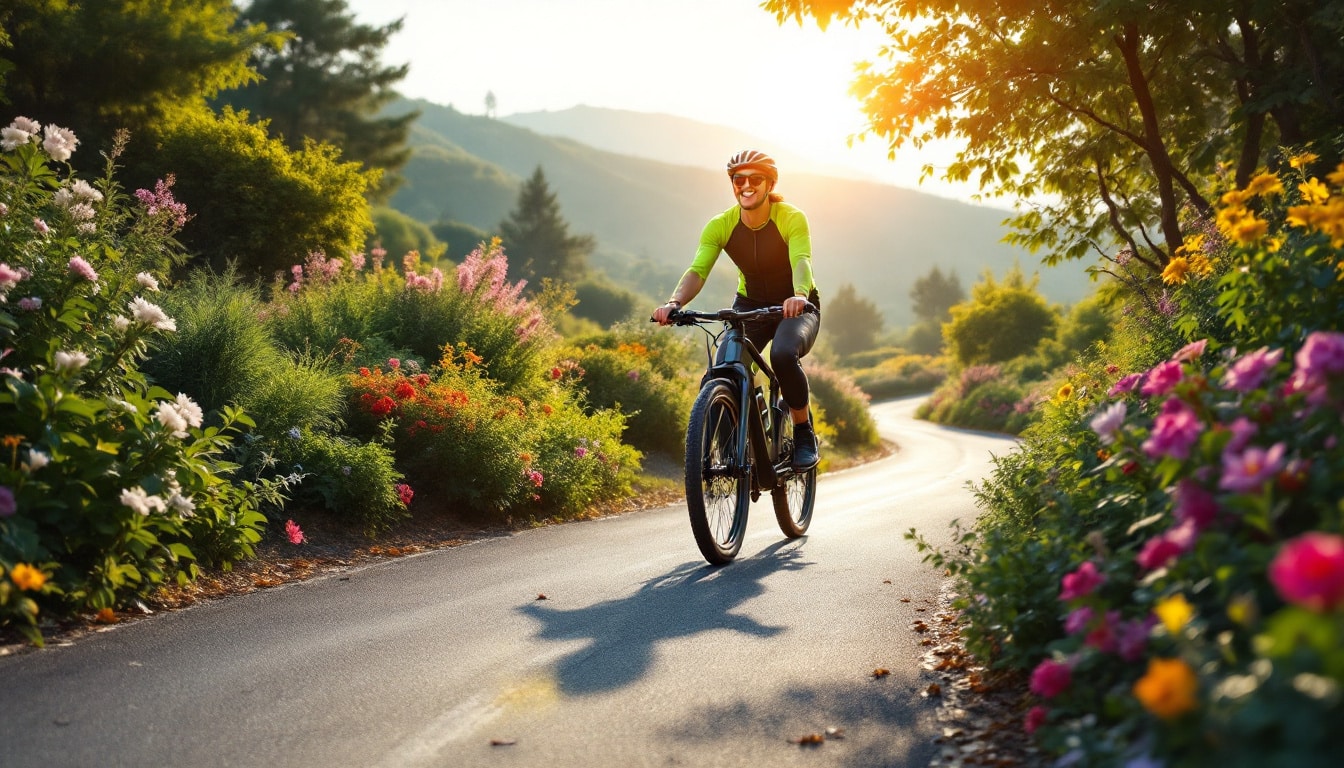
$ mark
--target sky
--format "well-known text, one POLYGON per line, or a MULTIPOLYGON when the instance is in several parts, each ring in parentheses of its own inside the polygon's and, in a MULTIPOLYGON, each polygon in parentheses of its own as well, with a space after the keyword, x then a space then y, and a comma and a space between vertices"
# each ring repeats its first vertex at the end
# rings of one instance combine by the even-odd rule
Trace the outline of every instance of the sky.
POLYGON ((494 93, 498 116, 546 110, 559 111, 579 105, 669 114, 742 130, 821 163, 847 166, 882 182, 967 201, 975 190, 918 178, 924 162, 945 168, 956 148, 951 144, 919 152, 907 145, 889 162, 885 140, 871 136, 848 147, 846 137, 863 132, 864 120, 858 100, 847 93, 858 61, 874 60, 884 39, 879 30, 833 24, 823 33, 812 20, 780 24, 754 0, 346 0, 359 23, 379 26, 404 16, 404 26, 383 51, 386 65, 410 64, 410 73, 396 88, 406 96, 449 105, 466 114, 484 114, 487 93, 494 93))

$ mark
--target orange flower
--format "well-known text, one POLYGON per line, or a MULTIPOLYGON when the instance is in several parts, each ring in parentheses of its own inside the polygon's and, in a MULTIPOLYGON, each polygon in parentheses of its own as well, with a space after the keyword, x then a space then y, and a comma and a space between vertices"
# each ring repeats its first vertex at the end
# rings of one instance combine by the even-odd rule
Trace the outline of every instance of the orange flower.
POLYGON ((1148 711, 1164 719, 1172 719, 1192 710, 1198 706, 1198 695, 1199 681, 1193 669, 1181 659, 1168 659, 1154 658, 1149 661, 1147 673, 1135 683, 1132 690, 1133 694, 1148 711))
POLYGON ((41 588, 45 583, 47 576, 40 570, 24 563, 20 563, 12 567, 10 577, 14 584, 21 590, 36 590, 41 588))
POLYGON ((1171 259, 1162 272, 1161 277, 1164 283, 1171 284, 1184 284, 1187 279, 1186 275, 1190 270, 1190 265, 1188 260, 1182 256, 1178 256, 1171 259))

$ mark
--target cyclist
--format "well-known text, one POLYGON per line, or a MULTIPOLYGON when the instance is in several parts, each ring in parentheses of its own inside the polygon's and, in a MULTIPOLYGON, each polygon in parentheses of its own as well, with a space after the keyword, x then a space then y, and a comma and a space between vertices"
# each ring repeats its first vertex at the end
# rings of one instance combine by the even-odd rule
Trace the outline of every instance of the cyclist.
POLYGON ((812 348, 820 328, 820 303, 812 272, 809 226, 805 214, 773 191, 779 178, 776 163, 768 154, 750 149, 735 154, 726 165, 737 204, 711 219, 704 227, 694 259, 667 302, 653 312, 653 319, 662 325, 669 325, 669 316, 699 295, 720 253, 725 251, 738 269, 739 279, 733 309, 743 311, 782 304, 784 316, 765 319, 747 328, 747 336, 758 349, 771 340, 770 363, 779 378, 783 397, 790 407, 794 428, 793 469, 805 472, 818 464, 819 452, 809 410, 809 385, 800 361, 812 348))

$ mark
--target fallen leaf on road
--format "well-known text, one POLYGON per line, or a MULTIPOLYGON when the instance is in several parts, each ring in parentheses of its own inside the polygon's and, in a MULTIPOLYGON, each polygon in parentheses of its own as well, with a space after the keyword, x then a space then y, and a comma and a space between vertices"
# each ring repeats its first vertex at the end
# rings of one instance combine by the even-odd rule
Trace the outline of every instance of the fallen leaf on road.
POLYGON ((874 678, 881 678, 886 676, 890 674, 890 670, 883 668, 876 668, 872 674, 874 678))
POLYGON ((929 697, 935 697, 941 695, 942 690, 940 684, 934 683, 928 686, 923 693, 924 696, 929 697))
POLYGON ((490 740, 490 746, 511 746, 517 744, 516 739, 510 738, 496 738, 490 740))
POLYGON ((825 739, 824 735, 816 733, 812 733, 805 736, 794 739, 789 739, 790 743, 794 743, 803 746, 816 746, 824 743, 825 739))
POLYGON ((538 593, 536 599, 539 600, 547 600, 548 598, 546 594, 542 593, 538 593))

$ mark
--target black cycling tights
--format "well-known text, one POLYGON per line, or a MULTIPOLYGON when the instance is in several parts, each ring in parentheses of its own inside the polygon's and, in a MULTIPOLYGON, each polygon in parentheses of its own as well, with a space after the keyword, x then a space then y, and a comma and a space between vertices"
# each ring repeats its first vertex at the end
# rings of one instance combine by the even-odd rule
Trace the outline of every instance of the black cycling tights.
MULTIPOLYGON (((820 326, 820 311, 811 311, 793 318, 768 318, 749 323, 747 329, 747 338, 759 349, 763 348, 766 342, 772 342, 769 361, 779 380, 783 397, 792 409, 799 410, 806 408, 809 402, 809 391, 808 380, 801 364, 801 358, 808 354, 816 340, 820 326)), ((732 307, 739 312, 759 308, 767 305, 738 295, 732 307)))

